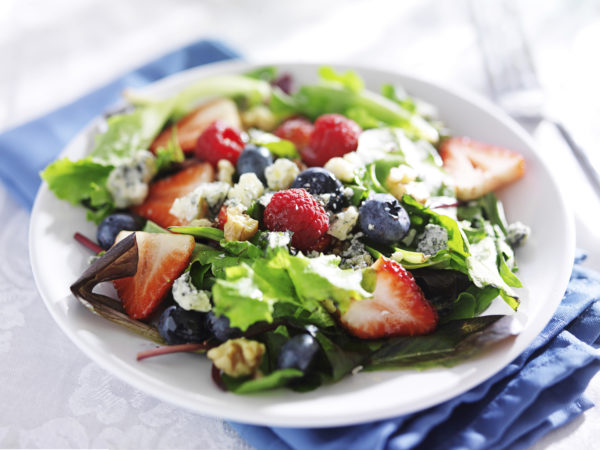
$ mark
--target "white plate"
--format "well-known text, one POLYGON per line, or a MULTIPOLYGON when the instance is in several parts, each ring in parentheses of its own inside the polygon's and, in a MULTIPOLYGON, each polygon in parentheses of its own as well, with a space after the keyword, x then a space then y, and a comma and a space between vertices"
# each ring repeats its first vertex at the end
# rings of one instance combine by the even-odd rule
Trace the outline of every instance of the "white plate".
MULTIPOLYGON (((30 225, 30 255, 36 283, 49 311, 62 329, 83 352, 108 371, 135 387, 153 396, 200 413, 247 423, 294 427, 347 425, 409 413, 437 404, 464 392, 492 376, 522 352, 548 322, 560 301, 567 285, 574 255, 574 229, 570 212, 557 185, 534 150, 530 138, 513 121, 488 103, 471 95, 408 76, 378 70, 357 68, 369 88, 378 90, 383 82, 400 83, 412 94, 437 106, 441 117, 456 135, 464 135, 517 150, 527 159, 527 172, 523 179, 501 192, 509 220, 519 220, 531 226, 532 235, 526 246, 518 251, 519 274, 527 288, 518 316, 525 328, 517 338, 499 345, 477 357, 452 368, 438 368, 420 372, 410 370, 364 373, 350 376, 336 384, 302 394, 284 390, 249 396, 240 396, 219 391, 211 382, 209 362, 197 355, 175 354, 137 362, 135 354, 154 345, 85 310, 70 293, 69 286, 86 267, 90 253, 72 240, 76 230, 90 236, 95 236, 94 225, 85 222, 84 211, 56 199, 44 183, 37 196, 30 225)), ((201 67, 178 74, 153 85, 147 91, 160 95, 174 92, 193 80, 209 75, 244 71, 252 68, 249 64, 234 62, 201 67)), ((70 143, 61 155, 76 159, 82 157, 89 149, 91 126, 70 143)), ((298 82, 315 82, 317 66, 308 64, 294 65, 286 64, 279 67, 293 73, 298 82)))

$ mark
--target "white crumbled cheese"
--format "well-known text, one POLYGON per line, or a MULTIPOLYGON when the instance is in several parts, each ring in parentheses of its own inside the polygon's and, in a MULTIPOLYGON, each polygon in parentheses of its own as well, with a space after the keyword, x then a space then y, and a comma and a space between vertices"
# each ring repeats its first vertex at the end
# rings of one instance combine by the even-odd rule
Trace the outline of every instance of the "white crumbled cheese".
POLYGON ((205 215, 207 206, 214 215, 227 197, 230 187, 226 182, 214 182, 212 183, 202 183, 193 191, 186 195, 175 200, 169 212, 180 219, 189 222, 205 215))
POLYGON ((148 193, 148 183, 152 178, 156 172, 154 156, 148 150, 139 150, 134 154, 132 158, 121 165, 116 167, 110 172, 107 182, 107 188, 113 197, 116 208, 125 208, 134 205, 138 205, 143 202, 148 193))
POLYGON ((202 196, 203 191, 201 186, 200 186, 185 196, 175 199, 170 209, 169 213, 182 220, 189 222, 203 215, 204 215, 206 204, 202 196))
POLYGON ((349 245, 341 254, 340 268, 347 269, 347 268, 360 269, 368 267, 373 264, 373 259, 370 253, 366 249, 363 243, 358 239, 363 236, 363 233, 356 233, 352 238, 349 245))
POLYGON ((405 190, 406 194, 411 196, 417 201, 423 205, 428 200, 430 196, 430 192, 428 187, 426 183, 417 181, 413 181, 405 185, 405 190))
POLYGON ((291 184, 299 173, 299 169, 297 165, 289 159, 283 158, 279 158, 270 166, 265 169, 265 176, 267 183, 269 189, 276 191, 288 189, 291 184))
POLYGON ((417 174, 415 170, 411 167, 407 165, 401 165, 391 169, 388 176, 387 183, 392 184, 398 184, 396 183, 406 184, 413 181, 417 179, 417 174))
POLYGON ((258 202, 264 207, 266 207, 270 202, 275 192, 269 191, 267 192, 265 192, 260 198, 259 196, 258 202))
POLYGON ((448 238, 448 231, 442 226, 434 224, 427 224, 422 234, 417 237, 417 246, 416 251, 430 256, 434 255, 439 251, 447 248, 448 238))
POLYGON ((347 162, 353 166, 353 170, 357 168, 361 167, 364 165, 363 160, 359 154, 356 151, 347 153, 343 156, 343 160, 347 162))
POLYGON ((330 226, 327 233, 336 238, 342 241, 348 239, 350 233, 358 221, 359 215, 358 209, 354 206, 349 206, 339 213, 333 215, 330 222, 330 226))
POLYGON ((251 207, 252 202, 258 199, 264 192, 264 186, 254 173, 246 173, 241 175, 239 181, 229 190, 228 199, 234 204, 239 204, 246 208, 251 207))
POLYGON ((172 287, 172 294, 175 301, 182 308, 189 311, 191 310, 203 312, 207 312, 211 310, 211 305, 209 296, 207 292, 203 290, 199 290, 192 284, 191 277, 189 272, 186 272, 175 280, 172 287))
POLYGON ((267 106, 260 104, 262 105, 257 105, 242 113, 241 117, 243 124, 246 129, 251 128, 258 128, 262 130, 269 131, 274 129, 277 123, 275 116, 267 106))
POLYGON ((205 185, 203 195, 209 207, 213 213, 217 212, 227 197, 230 189, 231 189, 229 185, 225 182, 220 182, 206 183, 205 185))
POLYGON ((408 165, 400 165, 402 166, 395 167, 391 169, 386 180, 386 186, 394 197, 400 200, 405 193, 408 193, 409 185, 413 184, 417 177, 416 171, 408 165))
POLYGON ((351 182, 354 178, 354 173, 355 165, 343 158, 339 157, 333 157, 325 164, 324 168, 329 171, 333 173, 335 177, 344 182, 351 182))
POLYGON ((314 194, 313 197, 322 203, 323 207, 326 208, 330 201, 333 194, 329 193, 324 193, 322 194, 314 194))
POLYGON ((217 179, 218 181, 226 183, 231 186, 233 183, 233 176, 235 172, 235 168, 230 161, 225 159, 220 159, 217 164, 217 179))
POLYGON ((265 242, 269 248, 286 247, 291 243, 292 234, 289 230, 284 232, 266 232, 261 235, 261 240, 265 242))
POLYGON ((507 232, 507 240, 510 246, 517 247, 523 243, 527 239, 531 232, 531 229, 526 225, 520 222, 515 222, 508 225, 507 232))

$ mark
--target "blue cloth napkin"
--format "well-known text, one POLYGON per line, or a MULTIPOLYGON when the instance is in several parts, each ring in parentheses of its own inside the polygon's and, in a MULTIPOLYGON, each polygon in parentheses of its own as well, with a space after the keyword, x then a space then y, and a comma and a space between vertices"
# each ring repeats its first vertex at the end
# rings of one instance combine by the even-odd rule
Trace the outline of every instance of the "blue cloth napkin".
POLYGON ((0 179, 11 193, 26 207, 30 210, 41 181, 38 173, 47 166, 76 134, 95 117, 105 112, 107 108, 122 100, 121 93, 126 88, 140 87, 165 77, 189 68, 209 63, 235 58, 239 58, 239 54, 217 41, 202 40, 171 52, 149 63, 126 74, 106 85, 88 94, 76 101, 39 118, 0 134, 0 179))
MULTIPOLYGON (((549 324, 525 352, 497 375, 466 393, 442 404, 414 414, 355 426, 321 429, 271 428, 232 423, 242 437, 259 449, 297 449, 462 448, 525 448, 551 430, 567 423, 593 405, 582 394, 590 379, 600 368, 600 355, 598 349, 600 328, 600 275, 581 266, 584 256, 579 254, 568 289, 560 306, 549 324)), ((40 183, 39 172, 57 155, 73 136, 93 118, 118 101, 124 87, 138 87, 187 68, 239 56, 234 52, 216 41, 199 41, 162 57, 89 94, 77 101, 26 124, 0 134, 0 178, 12 194, 30 209, 40 183)))

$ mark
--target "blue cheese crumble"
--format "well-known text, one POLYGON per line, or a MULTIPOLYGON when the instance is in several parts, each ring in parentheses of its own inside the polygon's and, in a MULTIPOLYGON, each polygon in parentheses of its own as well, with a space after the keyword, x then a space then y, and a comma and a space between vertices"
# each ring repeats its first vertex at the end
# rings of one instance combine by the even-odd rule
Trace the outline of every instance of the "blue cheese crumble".
POLYGON ((114 203, 117 208, 126 208, 133 205, 138 205, 142 203, 148 194, 148 184, 156 172, 155 159, 153 155, 147 150, 139 150, 128 160, 113 169, 110 173, 107 180, 107 188, 113 197, 114 203))
POLYGON ((507 241, 511 247, 518 247, 527 239, 531 232, 531 229, 526 225, 520 222, 515 222, 508 225, 507 230, 507 241))
POLYGON ((373 259, 370 253, 366 249, 363 243, 358 239, 363 236, 363 233, 356 233, 351 239, 348 246, 340 255, 341 257, 340 268, 345 269, 351 268, 354 269, 362 269, 368 267, 374 263, 373 259))
POLYGON ((229 190, 228 197, 228 204, 238 204, 246 208, 250 207, 252 203, 262 195, 264 191, 264 187, 262 183, 254 173, 245 173, 240 176, 238 183, 234 185, 234 187, 229 190))
POLYGON ((417 246, 416 251, 430 256, 434 255, 439 251, 447 248, 448 238, 448 231, 442 226, 434 224, 429 224, 425 226, 424 232, 417 237, 417 246))
POLYGON ((194 310, 194 311, 207 312, 211 310, 210 298, 207 292, 203 290, 198 290, 192 283, 189 271, 185 273, 175 280, 172 287, 172 294, 175 301, 182 308, 189 311, 194 310))
POLYGON ((180 219, 190 222, 206 214, 206 208, 208 207, 214 216, 227 197, 230 187, 226 182, 215 182, 213 183, 202 183, 193 191, 186 195, 175 200, 169 212, 180 219))
POLYGON ((275 191, 284 190, 289 188, 291 184, 299 173, 299 169, 297 165, 289 159, 283 158, 279 158, 271 165, 266 168, 264 173, 267 181, 268 188, 275 191))
POLYGON ((338 213, 333 215, 330 219, 330 227, 327 233, 336 238, 343 241, 348 239, 352 230, 355 226, 359 217, 359 211, 355 206, 351 206, 338 213))

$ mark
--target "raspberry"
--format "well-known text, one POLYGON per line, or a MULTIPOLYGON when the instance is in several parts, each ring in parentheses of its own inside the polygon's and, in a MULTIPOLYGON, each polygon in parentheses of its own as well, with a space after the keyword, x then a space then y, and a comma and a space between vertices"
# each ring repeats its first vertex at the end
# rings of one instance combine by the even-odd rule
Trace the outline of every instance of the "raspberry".
POLYGON ((325 251, 330 245, 332 240, 331 235, 327 234, 325 234, 320 238, 310 247, 306 250, 308 251, 325 252, 325 251))
POLYGON ((340 157, 347 153, 356 150, 359 136, 362 130, 358 124, 351 120, 339 114, 326 114, 321 116, 315 121, 313 134, 311 134, 308 146, 300 150, 301 158, 310 166, 322 166, 333 157, 340 157))
POLYGON ((224 230, 224 227, 227 221, 227 206, 223 205, 220 209, 217 218, 218 229, 224 230))
POLYGON ((195 156, 210 163, 216 167, 219 160, 224 159, 228 160, 235 165, 244 147, 244 144, 238 131, 221 121, 215 121, 204 130, 198 139, 195 152, 195 156))
POLYGON ((307 146, 314 127, 307 119, 299 117, 291 118, 283 122, 273 133, 280 138, 293 142, 297 149, 301 151, 307 146))
POLYGON ((264 224, 271 231, 292 231, 292 245, 300 250, 310 250, 327 231, 329 227, 328 215, 322 206, 305 189, 289 189, 275 193, 265 209, 264 216, 264 224))

